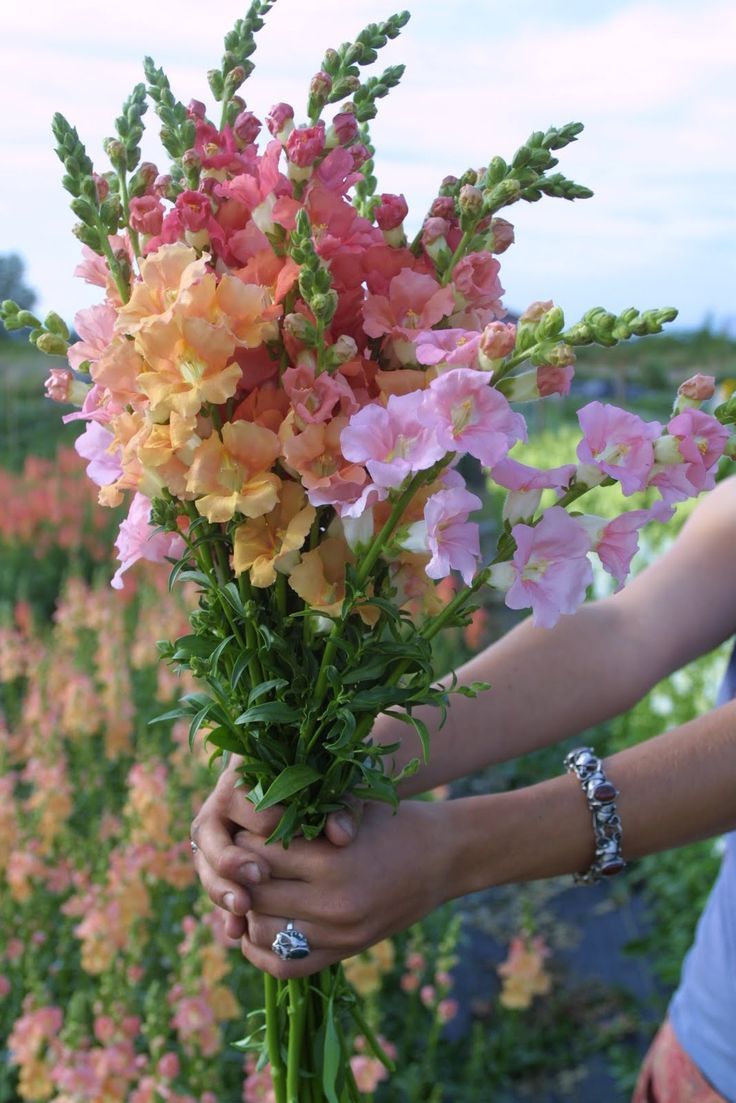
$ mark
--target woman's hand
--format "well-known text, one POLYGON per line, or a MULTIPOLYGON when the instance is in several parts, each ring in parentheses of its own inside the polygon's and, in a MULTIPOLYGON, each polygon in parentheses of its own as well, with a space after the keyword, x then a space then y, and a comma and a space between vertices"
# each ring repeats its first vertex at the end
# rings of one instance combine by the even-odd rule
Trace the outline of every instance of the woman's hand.
MULTIPOLYGON (((190 837, 197 848, 194 854, 195 867, 201 882, 214 904, 226 912, 225 931, 229 938, 240 939, 246 931, 246 914, 252 906, 252 886, 259 884, 269 877, 271 855, 282 851, 281 846, 261 847, 258 854, 244 854, 243 849, 234 843, 234 836, 243 830, 264 841, 276 828, 283 811, 279 806, 259 813, 247 798, 246 790, 237 786, 236 763, 232 762, 222 774, 191 825, 190 837)), ((329 815, 325 829, 326 836, 333 847, 345 847, 352 841, 357 829, 359 808, 356 801, 353 810, 345 810, 329 815)))
POLYGON ((242 831, 235 836, 240 862, 269 867, 271 877, 249 887, 252 904, 241 940, 244 955, 257 967, 281 979, 309 975, 406 928, 450 898, 451 834, 445 827, 447 803, 405 801, 395 815, 385 804, 366 803, 359 831, 350 846, 338 847, 323 837, 312 841, 295 838, 286 851, 278 844, 266 845, 264 839, 242 831), (285 928, 289 919, 307 937, 312 952, 306 959, 282 962, 270 948, 277 933, 285 928))

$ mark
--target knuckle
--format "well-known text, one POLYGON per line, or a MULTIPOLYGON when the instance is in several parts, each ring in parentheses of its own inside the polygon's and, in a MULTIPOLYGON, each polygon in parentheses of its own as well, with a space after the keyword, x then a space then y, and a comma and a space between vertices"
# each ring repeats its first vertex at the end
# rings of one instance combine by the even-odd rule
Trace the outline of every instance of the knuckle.
MULTIPOLYGON (((268 923, 265 918, 257 913, 251 911, 248 914, 248 932, 250 941, 256 946, 262 949, 269 949, 273 940, 268 923)), ((275 957, 276 961, 280 960, 275 957)))

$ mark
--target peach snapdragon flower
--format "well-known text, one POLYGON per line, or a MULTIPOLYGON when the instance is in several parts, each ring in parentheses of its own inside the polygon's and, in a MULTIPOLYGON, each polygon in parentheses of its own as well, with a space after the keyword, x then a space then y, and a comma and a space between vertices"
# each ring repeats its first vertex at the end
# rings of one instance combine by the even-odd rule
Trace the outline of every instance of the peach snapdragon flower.
POLYGON ((268 429, 248 422, 241 421, 236 423, 226 423, 222 429, 222 437, 215 433, 198 447, 193 458, 187 482, 187 489, 196 495, 196 508, 212 523, 229 521, 237 511, 250 518, 259 517, 271 511, 277 502, 282 481, 270 470, 280 452, 279 438, 268 429))
POLYGON ((237 575, 248 569, 253 586, 264 587, 272 585, 276 578, 276 571, 284 568, 288 560, 302 547, 316 515, 314 507, 307 504, 303 489, 296 482, 285 482, 282 487, 280 500, 270 513, 247 521, 235 530, 233 564, 237 575))

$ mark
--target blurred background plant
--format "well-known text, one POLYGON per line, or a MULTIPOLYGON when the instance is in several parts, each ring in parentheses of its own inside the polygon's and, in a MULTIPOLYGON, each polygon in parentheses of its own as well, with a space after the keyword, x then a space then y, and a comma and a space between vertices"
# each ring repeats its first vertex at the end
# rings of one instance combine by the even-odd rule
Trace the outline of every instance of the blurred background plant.
MULTIPOLYGON (((270 1100, 269 1078, 230 1046, 250 1008, 260 1005, 260 981, 224 937, 220 923, 193 881, 187 826, 212 781, 201 755, 190 753, 180 727, 148 723, 186 688, 156 657, 153 641, 187 631, 182 602, 167 594, 165 572, 139 571, 119 594, 109 590, 117 516, 95 509, 94 492, 55 405, 42 398, 43 363, 26 344, 1 333, 0 564, 0 1103, 23 1099, 59 1103, 257 1100, 270 1100)), ((570 889, 568 880, 496 890, 443 910, 395 941, 380 944, 347 964, 351 980, 368 999, 368 1020, 397 1054, 400 1072, 390 1079, 359 1038, 352 1064, 363 1098, 380 1103, 589 1100, 593 1075, 598 1099, 618 1103, 627 1098, 642 1050, 664 1007, 719 861, 718 840, 638 862, 621 884, 589 892, 570 889)), ((664 417, 674 384, 697 370, 716 375, 722 396, 731 392, 736 371, 736 343, 705 328, 679 337, 666 336, 578 359, 577 394, 623 403, 645 415, 664 417)), ((723 648, 664 682, 629 714, 585 736, 603 754, 648 737, 711 707, 726 656, 723 648)), ((572 460, 577 434, 568 402, 541 405, 531 441, 516 457, 551 466, 572 460)), ((511 626, 514 617, 488 593, 467 629, 437 646, 438 672, 456 665, 511 626)), ((455 793, 519 786, 559 772, 561 751, 554 747, 463 781, 455 793)), ((22 262, 0 256, 2 298, 24 292, 22 262)), ((638 567, 660 553, 691 507, 686 504, 669 530, 643 538, 638 567)), ((485 522, 489 538, 498 522, 499 500, 489 493, 485 522)), ((589 509, 610 513, 612 495, 593 492, 589 509)))

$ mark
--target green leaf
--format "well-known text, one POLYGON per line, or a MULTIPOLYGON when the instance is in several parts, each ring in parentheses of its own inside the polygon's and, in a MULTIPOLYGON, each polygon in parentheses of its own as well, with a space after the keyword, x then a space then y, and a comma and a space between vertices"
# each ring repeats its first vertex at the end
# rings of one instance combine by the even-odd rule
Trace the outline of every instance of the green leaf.
POLYGON ((239 616, 245 617, 245 611, 237 585, 233 582, 229 582, 223 587, 218 590, 218 591, 239 616))
POLYGON ((221 657, 225 650, 232 641, 236 638, 231 634, 224 639, 215 649, 212 653, 210 657, 211 668, 214 673, 216 671, 221 657))
POLYGON ((224 727, 219 727, 207 733, 205 738, 205 742, 214 744, 218 748, 237 754, 243 754, 243 745, 241 741, 234 737, 230 731, 224 727))
POLYGON ((329 1103, 340 1103, 336 1092, 336 1083, 341 1061, 341 1049, 335 1021, 333 1000, 331 996, 328 1003, 325 1026, 322 1077, 322 1085, 324 1093, 329 1103))
POLYGON ((168 711, 153 718, 148 722, 148 726, 180 718, 191 715, 189 710, 180 707, 168 711))
POLYGON ((185 659, 190 656, 196 656, 208 659, 216 645, 216 640, 196 635, 186 635, 175 640, 175 653, 172 659, 179 660, 185 659))
POLYGON ((263 797, 255 806, 257 811, 264 810, 284 801, 313 783, 321 779, 321 774, 311 767, 305 764, 296 764, 285 768, 272 783, 263 797))
POLYGON ((191 722, 189 730, 189 744, 190 750, 193 748, 194 740, 202 725, 211 711, 215 702, 211 702, 204 706, 196 715, 191 722))
POLYGON ((246 650, 240 654, 234 665, 231 677, 231 685, 234 690, 237 687, 238 683, 244 672, 254 657, 254 652, 251 650, 246 650))
POLYGON ((451 692, 470 698, 475 698, 480 693, 490 689, 492 684, 485 682, 474 682, 466 686, 459 686, 451 692))
POLYGON ((283 688, 289 684, 287 680, 282 678, 274 678, 263 682, 252 688, 248 696, 248 705, 251 705, 262 696, 269 692, 270 690, 283 688))
POLYGON ((393 686, 376 686, 369 689, 360 691, 350 700, 350 706, 353 711, 374 711, 378 712, 392 705, 400 704, 410 701, 415 695, 416 690, 393 686))
POLYGON ((248 708, 236 719, 235 724, 282 723, 293 723, 301 719, 301 711, 280 701, 271 701, 248 708))

